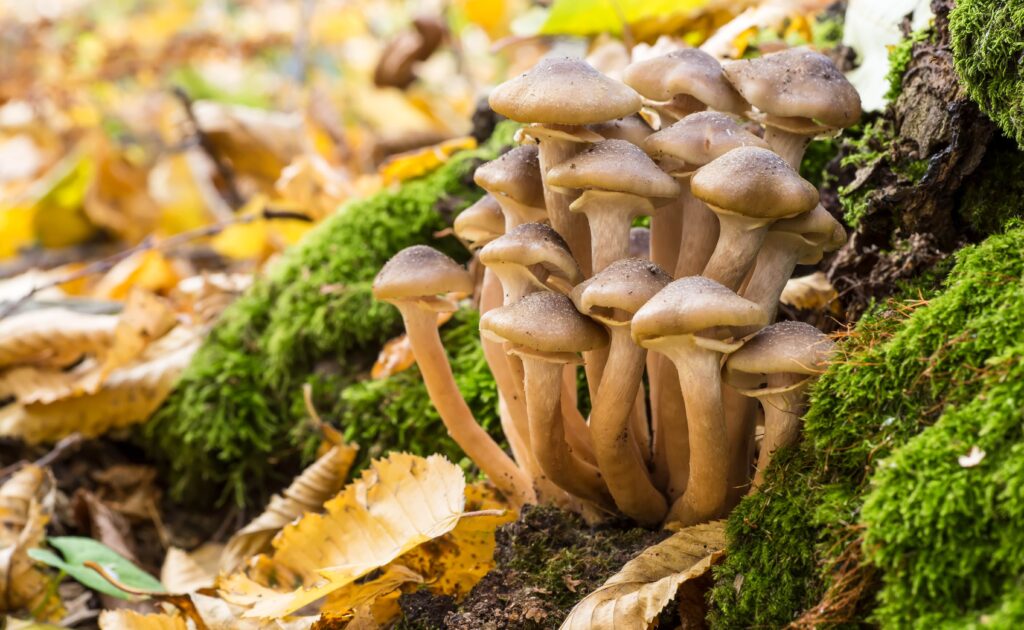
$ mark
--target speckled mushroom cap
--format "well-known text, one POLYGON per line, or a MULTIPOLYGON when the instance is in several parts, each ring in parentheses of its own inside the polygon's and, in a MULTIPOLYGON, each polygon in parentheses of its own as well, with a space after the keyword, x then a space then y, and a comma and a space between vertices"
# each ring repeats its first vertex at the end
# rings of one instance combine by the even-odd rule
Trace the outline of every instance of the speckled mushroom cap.
POLYGON ((629 240, 629 253, 630 257, 646 259, 649 260, 650 256, 650 229, 643 227, 634 227, 630 229, 629 240))
POLYGON ((544 208, 543 188, 538 159, 538 148, 534 145, 526 145, 512 149, 499 157, 478 167, 474 174, 474 182, 489 192, 496 195, 505 195, 518 202, 534 208, 544 208))
POLYGON ((465 243, 472 250, 478 249, 504 233, 505 227, 504 215, 500 206, 492 195, 488 194, 464 210, 458 215, 453 223, 453 228, 457 237, 465 243))
POLYGON ((480 321, 480 330, 492 338, 509 342, 534 353, 553 354, 587 352, 607 345, 608 338, 604 328, 578 312, 569 298, 561 294, 537 291, 510 305, 494 309, 483 315, 480 321))
POLYGON ((845 128, 857 123, 861 114, 861 100, 856 90, 827 56, 806 49, 794 48, 756 58, 724 62, 723 69, 726 77, 744 98, 762 112, 771 116, 810 119, 828 128, 845 128))
POLYGON ((582 274, 565 241, 554 229, 547 225, 538 223, 527 223, 518 226, 486 245, 479 253, 480 262, 487 266, 512 264, 527 267, 538 265, 544 268, 547 273, 561 278, 571 286, 576 284, 582 280, 582 274))
POLYGON ((496 112, 518 122, 563 125, 585 125, 620 118, 637 112, 641 106, 641 99, 633 89, 600 73, 582 59, 565 57, 551 57, 540 60, 531 70, 496 87, 490 94, 489 101, 491 108, 496 112))
POLYGON ((634 314, 651 298, 672 281, 671 277, 656 264, 639 258, 627 258, 615 262, 574 288, 571 298, 579 311, 608 325, 628 325, 634 314))
POLYGON ((795 216, 810 211, 818 204, 819 194, 816 188, 802 177, 780 157, 772 151, 760 147, 744 146, 733 150, 710 162, 696 171, 691 180, 691 191, 694 196, 710 205, 730 213, 765 219, 777 219, 795 216))
POLYGON ((720 62, 709 54, 699 49, 688 48, 671 52, 665 55, 634 63, 627 67, 623 73, 623 81, 647 98, 656 101, 667 101, 680 94, 690 95, 714 110, 742 113, 747 109, 747 103, 725 77, 720 62))
POLYGON ((547 181, 550 186, 568 189, 599 190, 627 193, 650 198, 674 198, 682 192, 678 183, 663 171, 637 146, 624 140, 610 139, 594 144, 566 161, 552 167, 547 174, 547 181))
POLYGON ((760 326, 765 324, 767 315, 758 305, 744 298, 717 282, 702 276, 690 276, 671 282, 639 309, 632 320, 632 333, 634 340, 642 346, 645 342, 659 337, 693 335, 719 327, 742 326, 760 326))
POLYGON ((732 116, 718 112, 706 111, 688 115, 672 125, 647 137, 642 146, 647 153, 656 159, 666 158, 682 163, 683 171, 698 168, 738 147, 751 146, 768 149, 768 144, 761 138, 748 131, 732 116))
POLYGON ((597 133, 606 139, 615 139, 624 140, 639 146, 654 131, 641 116, 635 114, 619 119, 590 125, 589 129, 597 133))
POLYGON ((738 350, 730 355, 725 367, 726 381, 743 385, 749 382, 748 376, 778 374, 816 375, 823 372, 835 345, 829 337, 813 326, 802 322, 786 321, 768 326, 757 333, 738 350))
POLYGON ((452 292, 471 293, 473 289, 473 281, 468 271, 445 254, 425 245, 417 245, 400 250, 379 271, 373 283, 372 291, 375 298, 386 301, 410 300, 431 297, 452 292))

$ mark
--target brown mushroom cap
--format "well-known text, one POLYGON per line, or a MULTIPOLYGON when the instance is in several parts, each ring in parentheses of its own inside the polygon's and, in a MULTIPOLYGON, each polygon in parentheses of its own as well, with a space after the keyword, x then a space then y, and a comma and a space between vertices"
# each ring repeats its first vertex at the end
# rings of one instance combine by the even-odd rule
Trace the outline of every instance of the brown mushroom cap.
POLYGON ((379 271, 374 281, 372 289, 374 297, 380 300, 391 301, 432 297, 452 292, 471 293, 473 289, 473 280, 468 271, 448 256, 430 247, 423 245, 416 245, 402 250, 393 256, 379 271))
POLYGON ((654 131, 641 116, 635 114, 623 118, 590 125, 588 128, 606 139, 617 139, 627 141, 639 146, 654 131))
POLYGON ((610 139, 594 144, 566 161, 552 167, 547 174, 548 184, 559 188, 588 190, 592 189, 627 193, 649 198, 674 198, 682 192, 677 181, 659 168, 639 147, 624 140, 610 139))
POLYGON ((664 55, 632 64, 623 71, 623 81, 647 98, 656 101, 667 101, 680 94, 692 96, 712 109, 737 113, 743 113, 747 107, 747 103, 726 79, 719 61, 709 54, 699 49, 688 48, 674 51, 664 55))
POLYGON ((627 116, 638 111, 641 106, 641 98, 631 88, 602 74, 581 59, 565 57, 544 58, 527 72, 496 87, 490 94, 489 103, 495 112, 519 122, 564 125, 584 125, 606 121, 627 116))
POLYGON ((577 284, 582 278, 581 272, 564 239, 550 226, 538 223, 527 223, 518 226, 486 245, 479 253, 479 259, 485 266, 511 264, 527 267, 541 266, 547 274, 559 277, 571 285, 577 284))
POLYGON ((861 116, 861 104, 859 94, 829 58, 819 53, 805 49, 789 49, 756 58, 724 62, 723 67, 725 75, 745 99, 761 111, 772 116, 810 119, 831 128, 844 128, 854 125, 861 116))
POLYGON ((791 217, 812 210, 819 202, 819 193, 811 183, 805 180, 777 154, 761 147, 745 146, 733 150, 710 162, 695 172, 691 180, 691 190, 693 195, 711 206, 733 213, 757 218, 772 219, 791 217))
POLYGON ((538 159, 538 148, 534 145, 526 145, 512 149, 499 157, 478 167, 474 174, 474 181, 490 193, 505 195, 518 202, 534 208, 544 208, 543 188, 538 159))
POLYGON ((648 340, 660 337, 686 335, 693 335, 719 327, 738 326, 760 326, 766 323, 766 313, 756 304, 743 298, 719 283, 702 276, 690 276, 671 282, 639 309, 632 321, 632 337, 641 345, 648 340))
POLYGON ((812 211, 792 218, 779 220, 770 227, 771 232, 788 232, 797 235, 809 244, 819 245, 821 251, 833 251, 842 245, 845 241, 845 230, 840 222, 833 217, 820 203, 812 211))
POLYGON ((672 125, 647 137, 642 146, 646 152, 656 159, 667 158, 683 163, 684 167, 698 168, 738 147, 751 146, 769 149, 768 144, 761 138, 751 133, 732 116, 718 112, 706 111, 688 115, 672 125))
POLYGON ((728 382, 744 385, 749 382, 746 377, 753 375, 785 374, 814 375, 823 372, 835 345, 828 336, 813 326, 802 322, 786 321, 771 325, 761 330, 730 356, 726 364, 725 377, 728 382))
POLYGON ((615 262, 594 276, 575 287, 571 297, 579 311, 608 325, 628 325, 634 314, 651 298, 672 281, 671 277, 654 263, 638 258, 627 258, 615 262))
POLYGON ((569 298, 561 294, 546 292, 538 292, 527 295, 513 304, 491 310, 480 319, 480 330, 488 335, 540 355, 572 354, 594 350, 608 344, 607 333, 601 326, 578 312, 569 298))
POLYGON ((453 228, 457 237, 466 243, 472 249, 479 248, 504 233, 505 227, 504 215, 500 206, 491 194, 487 194, 460 213, 453 222, 453 228))

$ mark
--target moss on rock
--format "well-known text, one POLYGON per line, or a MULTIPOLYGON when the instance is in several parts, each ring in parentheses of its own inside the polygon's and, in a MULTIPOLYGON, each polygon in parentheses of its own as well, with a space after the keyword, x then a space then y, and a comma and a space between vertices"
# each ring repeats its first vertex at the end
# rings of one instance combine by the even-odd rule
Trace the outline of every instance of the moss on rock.
MULTIPOLYGON (((309 457, 316 438, 305 420, 301 389, 304 383, 312 382, 319 411, 330 420, 345 416, 346 402, 340 391, 366 372, 382 342, 400 331, 400 316, 392 306, 373 300, 369 288, 378 269, 397 250, 426 241, 455 256, 467 256, 454 238, 436 239, 433 234, 447 226, 456 213, 483 194, 472 182, 471 174, 478 161, 491 159, 510 142, 514 127, 506 123, 479 149, 458 154, 432 174, 348 204, 310 233, 246 293, 227 309, 186 370, 170 398, 143 429, 142 441, 151 455, 168 469, 172 495, 178 499, 207 501, 215 497, 230 497, 240 504, 259 498, 290 477, 301 460, 309 457)), ((457 461, 463 456, 450 445, 442 426, 435 423, 423 428, 417 442, 424 450, 442 452, 457 461)), ((348 414, 345 430, 354 435, 370 436, 377 418, 348 414)), ((399 431, 387 433, 388 440, 403 433, 399 431)), ((384 446, 410 448, 400 442, 384 446)), ((362 443, 363 449, 374 450, 373 444, 362 443)))
POLYGON ((1014 0, 957 0, 955 7, 949 16, 949 29, 951 34, 955 69, 969 95, 987 116, 996 122, 1007 136, 1024 146, 1024 77, 1021 73, 1020 59, 1024 53, 1024 4, 1014 0))
POLYGON ((906 298, 870 312, 842 345, 842 355, 817 382, 805 421, 805 441, 773 462, 764 491, 745 499, 729 520, 729 555, 716 574, 711 621, 718 627, 783 626, 806 612, 805 621, 832 624, 872 621, 890 627, 960 627, 989 613, 1012 620, 1021 606, 1007 598, 1017 597, 1024 572, 1024 557, 1018 542, 1024 533, 1024 437, 1021 423, 1024 389, 1024 228, 1018 227, 958 252, 944 289, 936 293, 928 282, 907 288, 906 298), (977 467, 963 468, 957 460, 977 444, 987 455, 977 467))

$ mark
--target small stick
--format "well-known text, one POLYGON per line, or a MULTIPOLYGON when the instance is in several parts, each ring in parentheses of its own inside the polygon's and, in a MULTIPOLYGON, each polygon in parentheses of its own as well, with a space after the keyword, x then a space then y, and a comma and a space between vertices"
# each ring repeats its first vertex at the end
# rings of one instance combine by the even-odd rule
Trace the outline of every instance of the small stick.
POLYGON ((172 89, 173 94, 180 102, 193 128, 197 140, 200 147, 212 161, 219 175, 224 182, 225 188, 222 195, 232 209, 237 210, 244 205, 244 200, 238 189, 237 182, 234 171, 219 153, 216 147, 200 126, 193 110, 193 101, 183 88, 176 86, 172 89))

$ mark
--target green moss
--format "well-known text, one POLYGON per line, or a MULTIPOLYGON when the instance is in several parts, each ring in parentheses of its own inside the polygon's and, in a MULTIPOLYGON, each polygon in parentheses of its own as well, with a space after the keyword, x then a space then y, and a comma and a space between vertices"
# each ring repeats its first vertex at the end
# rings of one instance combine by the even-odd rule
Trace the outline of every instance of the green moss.
POLYGON ((887 102, 894 102, 901 92, 904 75, 911 61, 913 48, 916 43, 926 40, 933 36, 934 30, 931 26, 912 33, 894 46, 889 53, 889 69, 886 79, 889 85, 885 98, 887 102))
POLYGON ((1000 138, 992 142, 977 170, 965 183, 957 207, 957 212, 976 234, 987 235, 1001 231, 1009 220, 1024 216, 1024 154, 1014 142, 1004 138, 1000 138))
POLYGON ((998 124, 1006 135, 1024 147, 1024 78, 1021 74, 1020 60, 1024 52, 1024 4, 1016 1, 990 0, 958 0, 949 15, 949 28, 951 35, 955 69, 968 93, 986 115, 998 124))
POLYGON ((875 622, 887 627, 963 627, 987 614, 1014 621, 1021 607, 1017 601, 1024 560, 1019 542, 1024 532, 1024 424, 1024 364, 1024 228, 1017 227, 958 253, 944 289, 936 293, 934 277, 904 288, 904 298, 869 312, 842 346, 839 358, 814 386, 803 442, 772 465, 764 491, 745 499, 729 519, 729 555, 716 574, 712 620, 717 627, 782 626, 809 608, 827 611, 843 593, 828 593, 838 574, 866 576, 873 570, 881 577, 877 599, 873 587, 858 593, 834 621, 875 622), (962 469, 956 459, 977 444, 988 454, 978 467, 962 469))
POLYGON ((800 165, 800 175, 812 183, 818 189, 828 182, 830 177, 827 168, 829 164, 839 153, 839 142, 837 138, 815 139, 808 144, 800 165))
MULTIPOLYGON (((336 420, 345 413, 339 391, 367 370, 382 342, 400 331, 400 319, 394 307, 372 300, 370 285, 379 267, 395 252, 410 245, 428 242, 455 256, 467 255, 453 238, 439 240, 432 236, 452 219, 438 210, 457 212, 481 195, 469 175, 478 161, 492 158, 511 141, 512 125, 502 125, 485 147, 461 153, 431 174, 347 205, 321 224, 226 311, 185 372, 173 394, 143 430, 142 440, 152 457, 163 463, 172 481, 171 492, 175 498, 208 501, 217 496, 233 498, 239 504, 256 499, 292 474, 297 462, 308 457, 316 440, 306 421, 301 395, 302 384, 312 382, 317 406, 326 418, 336 420)), ((433 426, 439 445, 446 439, 443 427, 433 426)), ((462 454, 449 448, 437 449, 458 461, 462 454)), ((376 419, 348 417, 348 422, 372 424, 376 419)), ((364 428, 345 427, 361 435, 364 428)), ((400 448, 402 443, 384 445, 400 448)))

